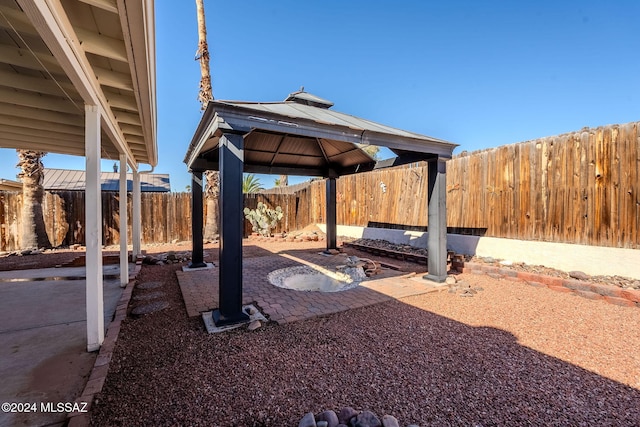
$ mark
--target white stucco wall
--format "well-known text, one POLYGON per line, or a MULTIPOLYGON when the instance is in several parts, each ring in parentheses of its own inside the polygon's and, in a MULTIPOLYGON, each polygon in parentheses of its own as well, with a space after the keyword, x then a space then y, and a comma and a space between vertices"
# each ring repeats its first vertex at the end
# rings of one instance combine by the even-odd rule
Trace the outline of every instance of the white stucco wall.
MULTIPOLYGON (((490 256, 494 258, 533 265, 541 265, 565 271, 579 270, 590 275, 616 275, 640 279, 640 250, 571 244, 521 240, 448 234, 447 239, 447 248, 459 253, 485 257, 490 256)), ((381 239, 398 244, 407 244, 413 246, 427 248, 427 233, 420 232, 337 225, 337 235, 358 238, 381 239)), ((326 233, 326 224, 316 224, 322 231, 326 233)))

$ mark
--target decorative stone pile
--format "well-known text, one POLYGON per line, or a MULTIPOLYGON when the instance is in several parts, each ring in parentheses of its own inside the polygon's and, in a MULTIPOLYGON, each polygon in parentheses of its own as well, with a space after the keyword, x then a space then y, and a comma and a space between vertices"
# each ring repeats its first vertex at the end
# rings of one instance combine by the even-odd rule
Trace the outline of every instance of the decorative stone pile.
POLYGON ((325 241, 325 236, 321 233, 314 231, 309 232, 297 231, 299 232, 294 232, 286 233, 288 232, 276 233, 269 237, 262 236, 258 233, 252 233, 249 237, 249 239, 260 241, 292 242, 296 243, 300 242, 309 241, 325 241))
POLYGON ((37 249, 33 248, 35 249, 29 249, 14 251, 6 251, 0 252, 0 257, 18 256, 39 255, 37 254, 50 253, 54 251, 51 249, 37 249))
MULTIPOLYGON (((384 415, 380 420, 377 415, 370 411, 357 411, 350 407, 345 407, 340 410, 338 414, 332 410, 326 410, 318 414, 317 416, 310 412, 305 415, 299 422, 298 427, 400 427, 399 421, 393 415, 384 415)), ((418 427, 417 425, 411 424, 406 427, 418 427)))
POLYGON ((418 255, 427 256, 428 252, 426 248, 422 248, 409 245, 392 243, 388 241, 381 239, 375 239, 359 238, 361 239, 354 240, 349 243, 352 243, 387 250, 402 252, 409 254, 414 254, 418 255))
POLYGON ((448 293, 459 295, 461 297, 472 297, 479 292, 484 289, 481 287, 471 287, 471 285, 461 280, 460 281, 453 275, 449 275, 445 280, 445 282, 449 288, 448 293))
POLYGON ((191 260, 191 252, 181 252, 169 251, 165 253, 155 256, 147 255, 142 259, 142 263, 148 265, 162 265, 178 263, 183 263, 191 260))

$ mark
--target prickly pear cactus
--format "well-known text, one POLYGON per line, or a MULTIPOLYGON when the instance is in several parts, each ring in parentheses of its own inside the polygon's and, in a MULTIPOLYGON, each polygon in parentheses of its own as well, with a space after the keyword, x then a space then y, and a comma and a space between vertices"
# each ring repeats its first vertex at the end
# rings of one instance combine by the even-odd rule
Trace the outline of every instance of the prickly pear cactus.
POLYGON ((280 206, 278 206, 274 209, 269 209, 265 203, 258 202, 256 209, 251 210, 247 208, 244 209, 245 218, 249 220, 254 231, 259 233, 264 236, 270 236, 272 230, 282 218, 284 214, 280 206))

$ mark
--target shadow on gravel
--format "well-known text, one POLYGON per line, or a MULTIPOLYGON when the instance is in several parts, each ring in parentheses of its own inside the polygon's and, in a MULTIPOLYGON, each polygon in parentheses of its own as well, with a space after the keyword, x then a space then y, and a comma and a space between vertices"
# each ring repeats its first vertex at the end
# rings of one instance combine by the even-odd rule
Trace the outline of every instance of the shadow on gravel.
MULTIPOLYGON (((270 324, 254 332, 241 330, 215 335, 205 335, 200 319, 187 319, 175 276, 171 275, 166 287, 170 309, 124 322, 104 390, 93 407, 92 423, 96 425, 204 425, 229 426, 296 426, 305 413, 350 406, 396 416, 402 425, 414 423, 423 426, 564 426, 568 425, 635 426, 640 425, 640 391, 520 345, 511 334, 494 328, 472 327, 395 300, 331 315, 283 325, 270 324)), ((142 280, 155 280, 148 273, 157 267, 144 267, 142 280)))

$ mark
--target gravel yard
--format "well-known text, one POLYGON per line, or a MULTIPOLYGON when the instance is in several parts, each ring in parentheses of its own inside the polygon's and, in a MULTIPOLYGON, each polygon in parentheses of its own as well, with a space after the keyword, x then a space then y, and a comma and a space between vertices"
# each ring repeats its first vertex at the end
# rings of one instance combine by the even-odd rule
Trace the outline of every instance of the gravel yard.
MULTIPOLYGON (((458 279, 479 291, 469 298, 445 291, 421 295, 285 325, 270 323, 253 332, 242 329, 215 335, 206 335, 201 319, 187 317, 175 274, 181 264, 143 265, 138 282, 163 282, 161 289, 134 289, 134 297, 160 291, 169 308, 144 316, 130 316, 123 322, 104 389, 92 406, 92 425, 125 425, 297 426, 302 415, 347 407, 395 416, 403 427, 412 423, 422 426, 568 426, 640 426, 640 309, 624 307, 485 275, 459 274, 458 279)), ((0 270, 31 266, 50 267, 70 261, 84 252, 64 250, 45 254, 0 258, 0 270)), ((281 244, 245 246, 244 258, 270 255, 291 245, 281 244)), ((190 245, 146 246, 148 254, 189 251, 190 245)), ((216 261, 216 245, 205 246, 206 260, 216 261)), ((410 263, 387 260, 411 269, 410 263)))
MULTIPOLYGON (((122 325, 105 386, 92 408, 93 425, 204 425, 227 426, 296 426, 304 413, 347 407, 396 416, 401 425, 440 426, 592 425, 640 426, 640 309, 623 307, 505 280, 496 280, 484 275, 463 274, 457 277, 482 290, 470 299, 443 291, 283 325, 269 324, 253 332, 243 329, 216 335, 206 335, 201 319, 188 319, 174 272, 179 264, 160 266, 143 266, 139 282, 161 281, 169 309, 139 317, 130 316, 122 325)), ((244 256, 262 256, 264 251, 248 250, 244 256)))

